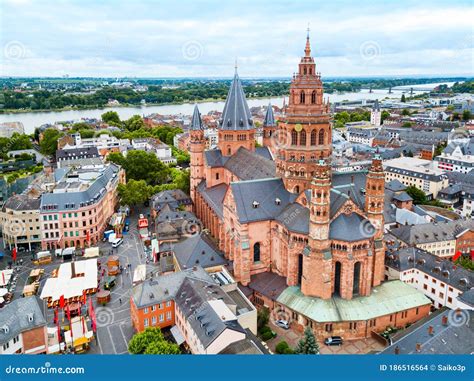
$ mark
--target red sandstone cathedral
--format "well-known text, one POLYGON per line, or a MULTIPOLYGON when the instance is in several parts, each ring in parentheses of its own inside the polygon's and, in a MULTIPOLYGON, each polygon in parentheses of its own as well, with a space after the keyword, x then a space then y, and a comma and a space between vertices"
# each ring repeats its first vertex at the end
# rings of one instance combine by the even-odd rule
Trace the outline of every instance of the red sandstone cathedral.
POLYGON ((331 166, 332 140, 330 106, 323 98, 323 85, 311 52, 310 40, 308 35, 303 56, 291 81, 289 101, 280 120, 276 121, 270 104, 263 125, 263 147, 255 148, 256 129, 236 70, 219 124, 218 149, 205 150, 204 128, 197 105, 194 110, 190 133, 191 175, 191 197, 197 214, 231 264, 234 278, 252 291, 256 305, 264 305, 293 321, 298 327, 311 326, 319 337, 342 333, 346 338, 365 337, 388 326, 403 326, 429 314, 430 301, 410 286, 398 281, 384 282, 384 174, 380 157, 375 157, 369 170, 342 174, 331 166))

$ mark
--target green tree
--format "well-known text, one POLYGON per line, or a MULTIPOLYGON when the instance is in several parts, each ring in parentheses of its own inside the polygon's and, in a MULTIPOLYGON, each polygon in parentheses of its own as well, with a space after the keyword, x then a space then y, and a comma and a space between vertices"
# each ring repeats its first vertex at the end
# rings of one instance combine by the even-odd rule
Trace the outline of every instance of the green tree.
POLYGON ((464 110, 462 114, 462 120, 464 121, 468 121, 472 119, 472 115, 470 111, 468 110, 464 110))
POLYGON ((441 154, 445 148, 446 148, 447 144, 446 142, 441 142, 440 144, 439 142, 434 151, 433 156, 434 157, 441 155, 441 154))
POLYGON ((110 162, 117 164, 123 167, 126 160, 122 153, 118 152, 112 152, 107 155, 107 161, 110 162))
POLYGON ((412 197, 413 199, 413 203, 416 204, 426 204, 427 202, 426 194, 423 191, 412 185, 406 188, 406 193, 412 197))
POLYGON ((275 352, 278 354, 292 354, 296 353, 291 349, 286 341, 281 341, 276 345, 275 352))
POLYGON ((405 103, 406 101, 406 99, 405 94, 402 94, 401 98, 401 102, 405 103))
POLYGON ((409 110, 407 109, 403 109, 402 111, 402 115, 406 116, 410 116, 411 114, 409 110))
POLYGON ((32 147, 32 143, 29 136, 25 134, 22 134, 14 133, 10 139, 9 150, 18 150, 31 149, 32 147))
POLYGON ((119 116, 117 112, 113 111, 107 111, 101 115, 102 121, 110 125, 121 127, 122 124, 119 116))
POLYGON ((154 153, 140 150, 129 151, 123 164, 128 179, 141 180, 145 180, 147 184, 154 185, 166 183, 169 179, 170 173, 170 169, 158 159, 154 153))
POLYGON ((58 139, 64 134, 53 128, 49 128, 51 129, 46 129, 43 134, 43 137, 40 143, 40 151, 45 155, 53 155, 56 153, 57 147, 57 143, 58 139))
POLYGON ((152 328, 146 328, 143 332, 135 334, 132 338, 128 344, 128 349, 129 353, 134 354, 179 354, 181 353, 178 345, 165 340, 161 331, 159 328, 154 327, 152 328))
POLYGON ((381 114, 381 121, 383 124, 384 120, 385 120, 390 116, 390 112, 386 111, 388 110, 383 110, 381 114))
POLYGON ((263 327, 267 325, 269 321, 269 309, 265 307, 261 307, 263 308, 258 309, 257 314, 257 329, 260 331, 263 327))
POLYGON ((318 354, 319 352, 319 346, 312 331, 310 327, 306 327, 305 331, 304 332, 304 338, 302 338, 299 342, 297 347, 295 351, 295 353, 300 354, 318 354))
POLYGON ((150 198, 153 192, 153 187, 149 186, 144 180, 139 180, 139 181, 131 179, 125 184, 118 184, 118 192, 120 199, 121 205, 127 205, 132 206, 142 204, 150 198))
POLYGON ((142 118, 138 115, 135 115, 130 118, 124 122, 124 123, 126 130, 131 131, 136 131, 145 128, 145 124, 142 118))

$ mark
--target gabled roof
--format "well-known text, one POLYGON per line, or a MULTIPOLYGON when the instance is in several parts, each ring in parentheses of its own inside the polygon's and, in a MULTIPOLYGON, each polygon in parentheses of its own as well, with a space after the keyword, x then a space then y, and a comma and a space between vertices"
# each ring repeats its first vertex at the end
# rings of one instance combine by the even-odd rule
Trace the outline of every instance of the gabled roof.
POLYGON ((273 108, 271 104, 270 102, 267 108, 265 118, 263 124, 264 127, 275 127, 276 125, 275 118, 274 120, 273 108))
POLYGON ((200 266, 204 268, 227 264, 222 254, 214 244, 206 235, 201 233, 202 234, 197 234, 190 237, 186 237, 175 243, 163 244, 160 247, 160 251, 172 251, 182 270, 183 269, 191 268, 194 266, 200 266))
POLYGON ((223 217, 223 203, 225 195, 227 191, 228 187, 225 183, 220 184, 210 188, 207 188, 205 180, 198 185, 198 190, 199 192, 207 202, 212 209, 219 217, 223 217))
POLYGON ((193 130, 203 130, 203 127, 200 113, 197 105, 195 105, 191 122, 190 129, 193 130))
POLYGON ((222 118, 220 122, 220 128, 224 130, 249 130, 255 128, 253 122, 251 113, 247 103, 240 79, 236 72, 227 96, 226 103, 222 114, 222 118))
POLYGON ((3 307, 0 314, 0 344, 6 343, 21 333, 47 324, 40 306, 39 299, 35 296, 30 296, 30 297, 14 299, 11 303, 3 307))

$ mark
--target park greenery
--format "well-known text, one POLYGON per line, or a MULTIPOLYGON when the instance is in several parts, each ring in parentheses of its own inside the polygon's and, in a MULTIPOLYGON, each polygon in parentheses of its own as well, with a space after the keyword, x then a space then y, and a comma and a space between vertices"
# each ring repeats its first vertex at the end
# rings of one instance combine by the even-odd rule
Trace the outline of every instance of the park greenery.
POLYGON ((177 344, 167 341, 159 328, 154 327, 152 328, 147 328, 143 331, 134 335, 128 344, 128 350, 130 354, 165 354, 170 355, 181 354, 181 350, 177 344))

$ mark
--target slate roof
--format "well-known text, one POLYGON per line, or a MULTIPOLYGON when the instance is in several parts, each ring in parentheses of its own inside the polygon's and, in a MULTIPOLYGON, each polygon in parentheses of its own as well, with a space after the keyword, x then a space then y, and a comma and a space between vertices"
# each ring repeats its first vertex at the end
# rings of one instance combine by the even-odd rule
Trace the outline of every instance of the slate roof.
POLYGON ((463 324, 443 324, 443 316, 447 317, 449 321, 457 319, 453 310, 442 309, 432 314, 428 317, 401 331, 399 337, 396 336, 391 339, 395 342, 379 354, 394 354, 397 347, 400 354, 472 354, 474 351, 474 332, 473 328, 474 320, 474 312, 465 310, 461 312, 461 318, 466 322, 463 324), (430 334, 428 329, 431 325, 434 334, 430 334), (421 344, 421 350, 417 351, 417 344, 421 344))
POLYGON ((375 229, 369 220, 362 217, 356 213, 352 213, 348 215, 342 212, 338 217, 333 220, 330 225, 329 238, 335 240, 341 240, 351 242, 367 239, 371 237, 375 234, 375 229))
POLYGON ((251 276, 251 280, 248 286, 249 289, 265 296, 272 300, 276 300, 280 295, 287 287, 286 278, 275 273, 268 272, 264 272, 251 276))
POLYGON ((295 202, 296 203, 289 204, 276 218, 276 220, 283 224, 288 230, 297 233, 305 234, 309 234, 309 209, 295 202))
POLYGON ((14 299, 11 303, 4 306, 0 311, 0 344, 6 343, 21 333, 47 324, 40 306, 42 302, 35 296, 31 296, 29 297, 14 299), (5 327, 7 327, 7 332, 5 332, 5 327))
POLYGON ((111 163, 105 168, 85 191, 79 192, 51 193, 44 193, 41 198, 41 210, 44 212, 70 211, 81 207, 81 204, 93 204, 95 203, 106 194, 106 187, 108 183, 117 177, 120 168, 116 165, 111 163), (49 210, 48 206, 53 206, 53 208, 49 210))
POLYGON ((449 155, 451 155, 457 147, 459 147, 463 155, 474 155, 474 138, 471 138, 469 141, 465 142, 452 142, 446 146, 446 147, 443 152, 449 155))
POLYGON ((247 103, 240 79, 236 71, 228 93, 225 106, 222 114, 222 118, 219 123, 222 130, 247 130, 255 128, 253 122, 251 113, 247 103))
POLYGON ((213 149, 211 150, 206 150, 204 153, 205 159, 207 166, 212 167, 210 168, 219 167, 223 167, 225 163, 228 159, 228 157, 222 155, 222 153, 220 149, 213 149))
POLYGON ((274 117, 273 108, 270 102, 269 105, 267 107, 266 114, 263 122, 263 126, 266 127, 275 127, 276 125, 275 119, 274 117))
POLYGON ((387 189, 393 192, 397 192, 406 190, 407 187, 397 179, 395 179, 385 184, 385 189, 387 189))
POLYGON ((227 184, 220 184, 210 188, 206 188, 206 182, 202 181, 197 187, 199 192, 207 202, 208 204, 219 217, 223 218, 223 204, 224 198, 228 188, 227 184))
POLYGON ((451 240, 455 240, 457 235, 467 229, 474 229, 474 220, 465 220, 461 221, 452 221, 436 223, 429 223, 410 226, 408 225, 392 229, 391 233, 404 242, 409 245, 413 245, 434 242, 451 240))
POLYGON ((251 180, 274 177, 276 172, 276 166, 274 162, 263 157, 242 147, 240 147, 234 155, 230 156, 223 166, 230 171, 241 180, 251 180))
POLYGON ((376 111, 380 111, 380 107, 378 99, 377 98, 374 102, 372 109, 372 110, 376 111))
POLYGON ((225 303, 227 307, 235 305, 234 301, 215 283, 192 278, 185 278, 176 294, 175 301, 184 317, 191 326, 205 349, 227 328, 245 333, 245 331, 236 320, 231 320, 225 321, 219 316, 209 302, 214 301, 225 303))
POLYGON ((282 179, 278 178, 263 179, 248 181, 243 181, 232 183, 230 185, 235 200, 237 213, 240 222, 245 223, 264 220, 272 220, 279 216, 288 204, 294 201, 297 196, 287 191, 284 186, 282 179), (258 203, 258 207, 254 207, 254 201, 258 203))
POLYGON ((469 290, 464 292, 459 296, 458 297, 459 300, 466 304, 472 306, 470 307, 474 307, 474 287, 469 290))
POLYGON ((132 297, 135 304, 138 308, 142 308, 164 302, 174 299, 185 278, 189 277, 215 284, 211 277, 203 268, 198 266, 199 267, 183 270, 179 272, 159 276, 153 279, 142 282, 132 289, 132 297))
POLYGON ((442 259, 426 251, 416 248, 403 248, 386 252, 386 258, 385 262, 387 266, 401 272, 412 269, 417 269, 461 291, 469 291, 474 285, 474 273, 455 264, 451 261, 446 259, 442 259))
POLYGON ((268 147, 256 147, 255 149, 255 153, 258 155, 263 157, 269 160, 274 160, 271 152, 268 147))
POLYGON ((201 233, 184 238, 177 242, 173 243, 165 243, 160 246, 160 252, 165 251, 172 251, 181 269, 191 268, 194 266, 199 266, 206 268, 220 265, 224 265, 227 263, 223 255, 214 244, 206 235, 201 233))
POLYGON ((19 211, 39 210, 40 206, 41 200, 40 198, 33 198, 23 194, 15 195, 11 197, 7 200, 3 206, 3 210, 8 209, 19 211))
POLYGON ((190 126, 191 131, 192 130, 203 130, 203 126, 200 113, 198 108, 197 103, 194 108, 194 109, 190 126))
POLYGON ((404 191, 394 195, 393 198, 393 199, 397 201, 404 202, 413 201, 413 199, 409 194, 404 191))
POLYGON ((85 147, 66 149, 56 150, 56 157, 57 161, 82 158, 88 158, 99 157, 99 153, 97 147, 93 146, 89 147, 85 147))

